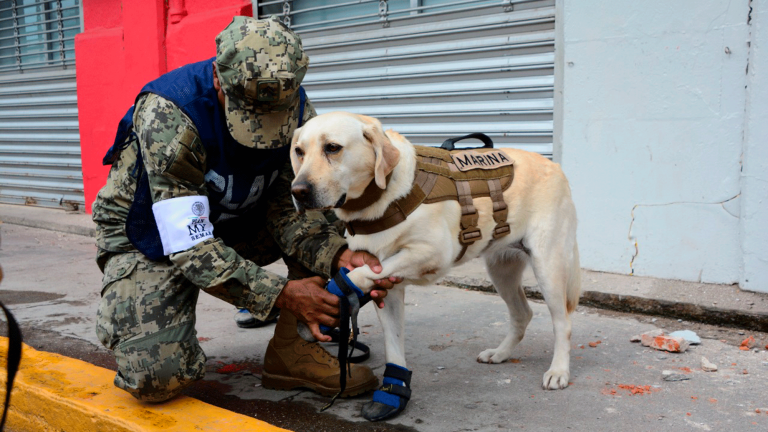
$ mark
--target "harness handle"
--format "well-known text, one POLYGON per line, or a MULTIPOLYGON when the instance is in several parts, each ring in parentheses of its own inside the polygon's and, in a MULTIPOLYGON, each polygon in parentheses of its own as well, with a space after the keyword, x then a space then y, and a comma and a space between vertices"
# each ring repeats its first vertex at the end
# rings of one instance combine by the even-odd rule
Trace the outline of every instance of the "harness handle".
POLYGON ((449 138, 443 142, 440 148, 451 151, 454 150, 454 144, 459 141, 472 138, 477 139, 483 142, 484 144, 483 148, 493 148, 493 142, 490 137, 482 133, 476 133, 472 133, 459 137, 449 138))

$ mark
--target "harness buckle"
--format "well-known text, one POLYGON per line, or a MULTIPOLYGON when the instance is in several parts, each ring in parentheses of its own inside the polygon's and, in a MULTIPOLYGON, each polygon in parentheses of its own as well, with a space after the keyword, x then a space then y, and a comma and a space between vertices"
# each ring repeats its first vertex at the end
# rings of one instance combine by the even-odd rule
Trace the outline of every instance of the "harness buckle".
POLYGON ((496 239, 503 237, 509 234, 510 234, 511 230, 509 225, 507 222, 503 222, 503 223, 496 224, 498 225, 494 228, 493 234, 493 238, 496 239))
POLYGON ((462 230, 459 235, 459 240, 461 244, 465 245, 469 245, 481 239, 482 239, 482 234, 480 229, 476 226, 471 226, 462 230))

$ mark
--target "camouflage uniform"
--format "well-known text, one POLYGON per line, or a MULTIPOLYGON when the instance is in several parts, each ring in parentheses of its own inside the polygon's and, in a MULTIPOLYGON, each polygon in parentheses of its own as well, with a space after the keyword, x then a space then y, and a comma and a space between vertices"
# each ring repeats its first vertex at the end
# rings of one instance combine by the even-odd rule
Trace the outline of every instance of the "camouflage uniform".
MULTIPOLYGON (((206 173, 206 152, 193 121, 171 101, 150 92, 137 100, 132 125, 138 139, 122 150, 93 206, 93 219, 97 224, 98 265, 103 271, 102 300, 98 311, 97 334, 104 346, 114 351, 118 367, 115 384, 141 400, 157 402, 167 400, 204 375, 205 356, 197 341, 195 329, 195 307, 200 289, 240 308, 248 308, 258 319, 267 319, 273 312, 275 300, 289 279, 274 274, 260 267, 285 257, 291 271, 289 277, 302 278, 312 274, 330 277, 334 259, 347 243, 319 212, 296 213, 290 195, 293 172, 288 161, 261 201, 264 208, 249 211, 249 227, 264 227, 246 233, 237 244, 225 244, 221 238, 209 238, 188 249, 172 253, 162 261, 152 261, 136 250, 126 236, 125 225, 137 185, 136 172, 137 152, 141 151, 153 202, 189 196, 207 196, 206 173)), ((255 113, 254 107, 236 106, 227 98, 228 124, 233 138, 259 136, 261 140, 243 145, 269 148, 289 141, 298 123, 297 98, 293 98, 287 119, 267 113, 255 113), (232 114, 239 114, 242 124, 228 122, 232 114)), ((241 38, 254 31, 245 24, 237 25, 238 17, 223 33, 230 31, 229 40, 241 38)), ((304 110, 304 122, 317 114, 308 100, 304 110)), ((228 65, 217 64, 221 79, 226 78, 228 65)), ((226 35, 223 42, 217 38, 220 58, 226 35)), ((276 103, 285 103, 279 88, 276 103)), ((239 91, 231 86, 224 91, 239 91)))

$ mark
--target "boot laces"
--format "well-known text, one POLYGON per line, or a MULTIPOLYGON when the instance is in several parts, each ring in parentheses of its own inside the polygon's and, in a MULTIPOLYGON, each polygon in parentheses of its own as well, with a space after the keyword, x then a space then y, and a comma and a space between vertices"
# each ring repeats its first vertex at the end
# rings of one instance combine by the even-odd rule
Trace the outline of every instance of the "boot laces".
POLYGON ((334 356, 330 353, 321 345, 317 342, 306 342, 301 345, 302 347, 309 346, 318 354, 320 354, 323 360, 330 358, 334 365, 338 364, 338 358, 334 356))

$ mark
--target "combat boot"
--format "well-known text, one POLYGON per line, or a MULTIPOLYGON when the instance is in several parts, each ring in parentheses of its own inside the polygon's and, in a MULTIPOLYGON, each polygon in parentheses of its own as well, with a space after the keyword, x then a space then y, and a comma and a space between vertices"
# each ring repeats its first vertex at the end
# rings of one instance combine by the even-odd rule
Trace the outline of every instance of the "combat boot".
MULTIPOLYGON (((290 312, 283 310, 280 314, 273 339, 269 343, 265 354, 262 378, 262 385, 268 389, 289 390, 300 388, 307 388, 324 396, 335 396, 340 390, 340 372, 338 359, 316 342, 307 342, 299 336, 296 330, 297 320, 290 312)), ((347 375, 346 389, 341 397, 355 396, 378 387, 378 379, 367 366, 350 364, 351 377, 347 375)))

